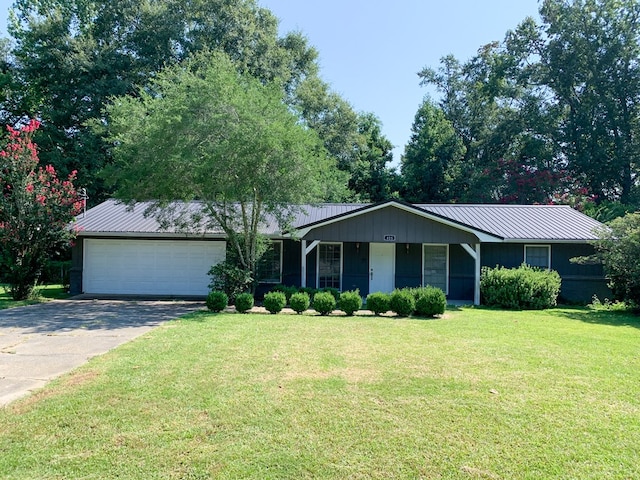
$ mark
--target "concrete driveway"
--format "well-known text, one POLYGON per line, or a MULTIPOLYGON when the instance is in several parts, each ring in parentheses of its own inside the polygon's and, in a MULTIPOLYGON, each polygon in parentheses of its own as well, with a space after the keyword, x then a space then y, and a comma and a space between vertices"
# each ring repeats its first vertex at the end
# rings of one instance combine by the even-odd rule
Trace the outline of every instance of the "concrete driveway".
POLYGON ((0 310, 0 407, 43 386, 52 379, 81 365, 89 359, 143 334, 164 322, 204 307, 204 302, 178 301, 59 300, 30 306, 0 310))

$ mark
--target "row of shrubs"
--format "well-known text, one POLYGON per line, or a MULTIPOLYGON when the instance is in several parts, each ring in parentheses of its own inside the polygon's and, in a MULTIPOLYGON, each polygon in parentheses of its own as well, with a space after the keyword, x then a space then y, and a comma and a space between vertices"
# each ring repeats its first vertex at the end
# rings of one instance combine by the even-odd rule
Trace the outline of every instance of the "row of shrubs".
MULTIPOLYGON (((358 290, 342 292, 322 291, 309 292, 297 290, 288 297, 282 290, 273 290, 264 296, 263 305, 266 310, 274 314, 279 313, 287 305, 298 314, 312 308, 321 315, 327 315, 337 309, 343 311, 349 316, 363 308, 363 300, 358 290)), ((415 315, 423 317, 431 317, 443 314, 446 308, 446 297, 442 290, 431 287, 397 289, 390 294, 378 292, 369 294, 366 298, 366 309, 370 310, 378 316, 391 310, 400 316, 408 316, 415 315)), ((219 312, 228 306, 228 297, 223 291, 213 291, 207 296, 206 305, 211 311, 219 312)), ((249 293, 243 293, 236 296, 235 303, 236 311, 244 313, 250 310, 254 305, 254 297, 249 293)))

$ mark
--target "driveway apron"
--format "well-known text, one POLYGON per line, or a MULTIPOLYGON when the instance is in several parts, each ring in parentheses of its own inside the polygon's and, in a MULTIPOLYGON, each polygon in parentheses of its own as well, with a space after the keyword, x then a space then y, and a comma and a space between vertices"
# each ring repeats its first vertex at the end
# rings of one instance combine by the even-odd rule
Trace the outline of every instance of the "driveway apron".
POLYGON ((0 407, 5 405, 43 386, 52 379, 81 365, 91 358, 106 352, 149 331, 167 321, 204 307, 203 302, 185 301, 129 301, 107 300, 60 300, 29 306, 0 310, 0 407))

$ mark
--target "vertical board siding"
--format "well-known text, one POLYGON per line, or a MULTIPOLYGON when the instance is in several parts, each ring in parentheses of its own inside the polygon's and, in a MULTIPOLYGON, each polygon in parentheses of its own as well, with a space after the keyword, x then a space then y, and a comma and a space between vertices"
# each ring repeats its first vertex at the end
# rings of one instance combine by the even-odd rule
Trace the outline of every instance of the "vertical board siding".
POLYGON ((290 286, 299 286, 301 283, 301 242, 292 240, 283 240, 283 256, 282 279, 283 285, 290 286))
POLYGON ((358 250, 356 242, 343 243, 343 268, 342 291, 346 291, 359 289, 361 296, 367 296, 369 287, 369 244, 361 242, 358 250))
POLYGON ((458 244, 452 244, 449 248, 449 293, 448 298, 455 300, 474 300, 475 271, 475 260, 458 244))
POLYGON ((421 286, 422 280, 422 244, 409 244, 409 249, 407 252, 406 244, 397 243, 396 246, 396 267, 395 284, 396 288, 413 287, 417 287, 421 286))

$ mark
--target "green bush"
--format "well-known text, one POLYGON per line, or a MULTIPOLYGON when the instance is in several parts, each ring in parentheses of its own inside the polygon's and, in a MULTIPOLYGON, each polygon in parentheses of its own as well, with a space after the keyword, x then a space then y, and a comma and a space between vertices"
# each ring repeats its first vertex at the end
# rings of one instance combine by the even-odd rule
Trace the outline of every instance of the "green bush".
POLYGON ((214 312, 219 312, 223 310, 227 307, 228 303, 228 297, 225 292, 219 291, 213 291, 208 294, 205 302, 208 309, 214 312))
POLYGON ((298 288, 294 286, 275 285, 271 290, 271 292, 281 292, 285 294, 286 299, 286 303, 288 304, 292 295, 298 292, 298 288))
POLYGON ((441 289, 435 287, 427 286, 428 287, 419 288, 414 290, 414 297, 416 298, 415 311, 415 315, 426 317, 432 317, 436 315, 440 315, 444 313, 446 308, 446 297, 444 293, 441 289))
POLYGON ((366 308, 371 311, 376 315, 380 315, 390 310, 390 295, 386 293, 378 292, 370 293, 366 298, 366 308))
POLYGON ((287 302, 286 296, 284 292, 274 291, 268 293, 264 295, 263 305, 267 311, 273 314, 277 314, 284 308, 287 302))
POLYGON ((640 308, 640 212, 626 214, 624 217, 617 218, 608 223, 606 229, 601 229, 597 232, 599 239, 594 243, 595 251, 595 259, 602 263, 610 287, 615 299, 627 303, 636 310, 640 308))
POLYGON ((409 316, 414 313, 416 301, 412 292, 408 289, 397 289, 391 294, 390 301, 390 309, 400 316, 409 316))
POLYGON ((228 259, 211 267, 208 274, 212 278, 209 288, 213 290, 224 291, 227 295, 231 303, 235 302, 236 296, 247 290, 253 281, 251 273, 239 267, 228 259))
POLYGON ((315 294, 313 302, 313 307, 316 311, 322 315, 327 315, 331 313, 336 307, 336 300, 331 292, 322 291, 315 294))
POLYGON ((331 293, 331 294, 334 298, 337 304, 338 301, 339 303, 340 295, 340 291, 336 288, 330 287, 326 287, 319 290, 322 292, 326 292, 331 293))
POLYGON ((480 284, 482 303, 488 306, 510 309, 543 309, 556 306, 561 284, 561 278, 557 272, 538 269, 524 264, 520 267, 511 269, 498 266, 494 268, 483 267, 480 284))
POLYGON ((353 315, 354 313, 362 307, 362 298, 358 289, 354 291, 341 292, 339 303, 339 308, 343 311, 349 316, 353 315))
POLYGON ((292 295, 289 303, 291 307, 296 313, 300 314, 306 310, 310 307, 310 297, 308 293, 304 292, 299 292, 292 295))
POLYGON ((318 291, 318 289, 311 287, 303 287, 299 289, 299 292, 308 294, 311 301, 313 301, 313 299, 315 295, 318 291))
POLYGON ((252 294, 248 293, 241 293, 236 296, 235 303, 236 311, 241 313, 245 313, 251 309, 254 305, 254 298, 252 294))

